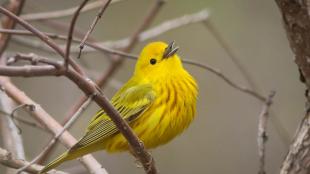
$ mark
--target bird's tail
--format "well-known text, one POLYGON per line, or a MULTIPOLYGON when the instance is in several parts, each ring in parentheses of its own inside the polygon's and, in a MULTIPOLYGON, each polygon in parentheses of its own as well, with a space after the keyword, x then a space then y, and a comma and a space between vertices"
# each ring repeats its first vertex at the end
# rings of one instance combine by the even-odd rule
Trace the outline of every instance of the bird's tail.
POLYGON ((75 148, 73 147, 66 152, 61 155, 51 162, 44 167, 39 173, 39 174, 43 174, 47 172, 52 169, 56 168, 58 166, 62 163, 66 161, 72 160, 80 157, 98 150, 102 149, 100 145, 99 147, 96 143, 92 144, 87 146, 75 148))
POLYGON ((55 168, 65 161, 70 160, 69 158, 68 160, 68 152, 66 152, 64 153, 56 158, 56 159, 46 165, 39 173, 39 174, 43 174, 49 171, 50 170, 55 168))

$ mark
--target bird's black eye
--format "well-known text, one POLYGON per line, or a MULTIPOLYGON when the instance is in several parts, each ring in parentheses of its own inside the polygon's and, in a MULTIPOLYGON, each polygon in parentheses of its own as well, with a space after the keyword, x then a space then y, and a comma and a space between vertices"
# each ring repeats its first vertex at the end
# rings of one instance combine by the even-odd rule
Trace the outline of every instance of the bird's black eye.
POLYGON ((150 64, 154 65, 154 63, 155 65, 157 60, 153 58, 151 59, 150 60, 150 64))

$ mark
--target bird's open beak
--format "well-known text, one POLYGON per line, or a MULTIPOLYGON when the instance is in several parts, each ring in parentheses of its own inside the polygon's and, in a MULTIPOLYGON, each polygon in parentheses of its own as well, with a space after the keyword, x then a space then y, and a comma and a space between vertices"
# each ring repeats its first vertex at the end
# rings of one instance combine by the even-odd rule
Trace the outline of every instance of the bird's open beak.
POLYGON ((164 59, 168 58, 172 56, 178 51, 179 47, 175 47, 175 41, 172 41, 167 47, 164 52, 163 56, 163 60, 164 59))

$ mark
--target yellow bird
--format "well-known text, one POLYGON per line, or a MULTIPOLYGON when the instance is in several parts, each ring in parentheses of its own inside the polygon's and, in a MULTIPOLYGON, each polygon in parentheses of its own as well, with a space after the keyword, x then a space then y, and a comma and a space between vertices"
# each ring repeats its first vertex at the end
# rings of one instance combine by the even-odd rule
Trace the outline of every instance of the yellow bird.
MULTIPOLYGON (((194 78, 183 68, 181 60, 177 54, 178 47, 175 47, 173 41, 168 45, 163 42, 153 42, 144 47, 137 61, 134 73, 127 83, 114 95, 111 102, 121 115, 129 124, 137 135, 143 142, 146 149, 154 148, 168 142, 181 133, 187 128, 194 118, 196 111, 196 103, 198 88, 194 78)), ((42 169, 39 173, 44 173, 56 167, 65 161, 71 160, 96 151, 105 150, 108 152, 115 152, 128 151, 129 147, 127 141, 104 111, 100 110, 91 120, 84 136, 70 149, 51 162, 42 169)))

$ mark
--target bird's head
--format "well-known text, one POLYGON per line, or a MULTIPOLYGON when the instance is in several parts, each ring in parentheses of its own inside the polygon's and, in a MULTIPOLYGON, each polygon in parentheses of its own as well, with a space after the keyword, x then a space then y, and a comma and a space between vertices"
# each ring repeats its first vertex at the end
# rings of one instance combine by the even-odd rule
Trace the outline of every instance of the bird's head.
POLYGON ((180 59, 176 53, 177 52, 179 48, 175 46, 175 45, 174 41, 169 44, 167 44, 163 42, 153 42, 145 46, 141 52, 141 53, 136 64, 135 71, 135 75, 148 76, 155 76, 160 77, 171 74, 176 71, 183 70, 182 64, 180 59))

